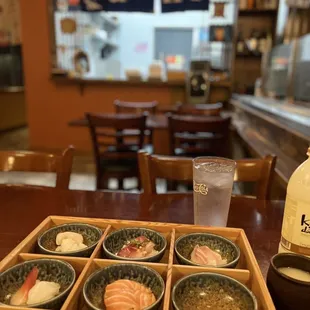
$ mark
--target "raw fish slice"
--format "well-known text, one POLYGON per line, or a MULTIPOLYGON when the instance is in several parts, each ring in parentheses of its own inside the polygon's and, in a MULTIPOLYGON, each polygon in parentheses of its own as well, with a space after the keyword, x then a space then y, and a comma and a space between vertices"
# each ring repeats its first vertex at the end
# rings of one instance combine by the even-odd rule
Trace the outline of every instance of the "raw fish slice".
POLYGON ((118 252, 117 255, 122 257, 131 258, 141 258, 153 255, 157 253, 157 252, 158 251, 154 250, 155 244, 147 238, 144 236, 140 236, 134 239, 133 239, 118 252))
POLYGON ((134 239, 139 242, 143 242, 147 240, 150 240, 144 236, 140 236, 134 239))
POLYGON ((34 267, 28 275, 25 281, 19 290, 11 297, 10 301, 10 305, 18 306, 21 305, 25 305, 27 301, 29 292, 31 289, 36 283, 39 271, 37 267, 34 267))
POLYGON ((114 304, 112 304, 108 306, 106 306, 106 310, 140 310, 140 308, 138 306, 119 301, 120 302, 118 302, 114 304))
POLYGON ((57 245, 61 245, 63 241, 63 240, 67 239, 71 239, 75 241, 77 243, 83 243, 83 236, 81 234, 73 232, 65 232, 61 233, 58 233, 56 237, 56 243, 57 245))
POLYGON ((140 305, 140 309, 143 309, 154 303, 156 301, 155 297, 151 291, 149 289, 148 291, 143 293, 138 296, 138 301, 140 305))
POLYGON ((28 296, 27 305, 30 305, 47 301, 58 295, 60 290, 60 286, 58 283, 45 281, 40 281, 33 286, 29 292, 28 296))
POLYGON ((215 266, 228 263, 227 262, 227 260, 222 258, 220 254, 212 250, 207 246, 200 246, 196 245, 191 255, 191 261, 198 264, 205 265, 215 266))
POLYGON ((145 252, 148 254, 152 253, 154 250, 155 245, 151 240, 145 247, 145 252))
POLYGON ((127 280, 119 280, 107 285, 104 295, 104 301, 106 310, 115 310, 113 309, 122 310, 140 310, 145 308, 151 305, 156 301, 155 297, 150 289, 139 283, 135 281, 127 280))
POLYGON ((122 257, 133 258, 142 258, 143 256, 141 250, 136 247, 129 245, 127 246, 126 246, 119 251, 117 255, 122 257))

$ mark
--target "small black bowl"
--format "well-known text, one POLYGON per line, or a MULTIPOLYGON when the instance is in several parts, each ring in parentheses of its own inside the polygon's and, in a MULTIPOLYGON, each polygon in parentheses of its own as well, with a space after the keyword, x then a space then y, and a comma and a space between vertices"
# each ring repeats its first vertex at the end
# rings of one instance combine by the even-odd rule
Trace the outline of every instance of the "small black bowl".
POLYGON ((213 273, 205 273, 192 274, 181 279, 174 285, 172 292, 172 301, 174 309, 178 310, 189 309, 196 309, 199 299, 201 303, 205 297, 209 298, 204 301, 218 309, 230 309, 227 304, 229 300, 237 301, 240 309, 254 310, 258 309, 257 301, 253 293, 248 288, 238 281, 230 277, 224 275, 213 273), (221 297, 217 298, 220 294, 221 297), (226 307, 223 306, 224 303, 226 307))
POLYGON ((103 243, 103 251, 107 258, 113 259, 130 261, 151 262, 159 262, 162 258, 164 254, 165 250, 167 246, 167 241, 165 237, 159 233, 153 230, 145 228, 125 228, 113 232, 107 236, 103 243), (116 255, 127 242, 132 239, 139 237, 140 236, 144 236, 150 240, 156 245, 154 249, 158 251, 158 253, 152 256, 141 258, 129 258, 121 257, 116 255))
POLYGON ((277 309, 285 310, 308 309, 310 304, 310 282, 300 281, 285 275, 277 269, 283 267, 288 267, 300 269, 310 273, 310 258, 292 253, 281 253, 272 257, 267 276, 267 285, 274 303, 277 309))
POLYGON ((54 259, 38 259, 36 260, 27 261, 14 266, 0 274, 0 305, 9 304, 9 300, 7 300, 5 296, 14 294, 21 287, 31 270, 36 266, 39 270, 38 280, 45 281, 51 281, 60 284, 60 294, 45 302, 27 306, 31 308, 56 309, 60 309, 72 288, 76 279, 76 273, 73 267, 69 263, 54 259))
POLYGON ((111 265, 95 272, 86 280, 83 289, 83 295, 89 309, 94 310, 105 310, 104 301, 103 299, 106 286, 109 284, 121 279, 126 279, 135 281, 140 283, 151 289, 156 299, 156 302, 143 310, 155 310, 159 308, 165 291, 165 285, 163 280, 159 273, 152 269, 145 266, 130 263, 126 264, 120 263, 122 264, 117 264, 111 265))
POLYGON ((240 250, 238 246, 234 243, 228 239, 218 235, 209 233, 193 233, 191 234, 184 235, 178 238, 175 244, 175 251, 177 259, 180 264, 198 266, 202 266, 206 267, 206 265, 202 265, 194 263, 190 260, 191 254, 194 249, 196 245, 203 246, 208 246, 212 250, 218 252, 222 257, 222 258, 227 260, 227 264, 225 264, 209 267, 230 268, 235 268, 237 265, 240 258, 240 250))
POLYGON ((53 227, 46 231, 39 237, 37 241, 39 252, 44 254, 51 255, 65 256, 84 257, 89 257, 92 253, 99 241, 102 235, 102 230, 92 225, 81 223, 72 223, 68 224, 65 224, 53 227), (57 234, 64 232, 74 232, 83 235, 83 243, 88 247, 81 250, 69 252, 59 252, 55 251, 57 247, 56 242, 56 238, 57 234))

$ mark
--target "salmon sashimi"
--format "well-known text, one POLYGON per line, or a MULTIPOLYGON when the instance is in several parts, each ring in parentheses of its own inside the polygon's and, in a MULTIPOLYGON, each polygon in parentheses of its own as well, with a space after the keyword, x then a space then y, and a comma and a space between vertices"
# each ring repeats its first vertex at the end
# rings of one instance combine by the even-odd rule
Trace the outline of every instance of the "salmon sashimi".
POLYGON ((154 249, 155 245, 151 240, 150 240, 144 236, 140 236, 138 237, 133 239, 127 242, 122 248, 116 255, 123 257, 130 258, 140 258, 152 256, 158 253, 159 252, 154 249))
POLYGON ((39 271, 37 267, 34 267, 30 272, 27 277, 25 281, 19 290, 11 297, 10 301, 10 305, 16 306, 25 305, 26 305, 28 298, 28 294, 30 290, 36 283, 39 271))
POLYGON ((203 265, 217 266, 218 265, 227 264, 227 260, 222 258, 220 254, 212 250, 207 246, 199 246, 197 244, 191 254, 191 261, 198 264, 203 265))
POLYGON ((134 281, 128 280, 118 280, 108 285, 107 286, 104 295, 104 303, 107 310, 141 310, 153 304, 156 300, 155 296, 150 289, 139 283, 134 281))

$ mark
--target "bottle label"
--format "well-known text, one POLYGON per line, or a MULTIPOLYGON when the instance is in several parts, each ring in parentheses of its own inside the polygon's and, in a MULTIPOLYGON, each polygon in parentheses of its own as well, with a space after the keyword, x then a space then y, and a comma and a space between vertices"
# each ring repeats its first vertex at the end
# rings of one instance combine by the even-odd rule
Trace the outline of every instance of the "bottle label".
POLYGON ((310 255, 310 207, 309 203, 297 200, 293 198, 289 195, 287 195, 283 220, 281 238, 281 245, 289 251, 304 255, 310 255))

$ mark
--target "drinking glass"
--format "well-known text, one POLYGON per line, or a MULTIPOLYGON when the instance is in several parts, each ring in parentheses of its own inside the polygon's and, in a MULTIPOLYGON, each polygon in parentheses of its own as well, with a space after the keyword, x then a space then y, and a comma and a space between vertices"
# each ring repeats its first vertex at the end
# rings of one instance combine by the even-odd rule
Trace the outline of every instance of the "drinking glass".
POLYGON ((193 177, 194 199, 194 221, 196 225, 219 226, 224 227, 227 225, 227 221, 233 184, 236 162, 230 159, 215 157, 200 157, 193 159, 193 177))

